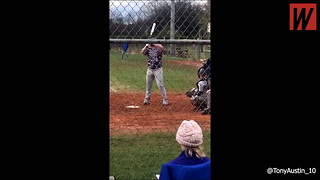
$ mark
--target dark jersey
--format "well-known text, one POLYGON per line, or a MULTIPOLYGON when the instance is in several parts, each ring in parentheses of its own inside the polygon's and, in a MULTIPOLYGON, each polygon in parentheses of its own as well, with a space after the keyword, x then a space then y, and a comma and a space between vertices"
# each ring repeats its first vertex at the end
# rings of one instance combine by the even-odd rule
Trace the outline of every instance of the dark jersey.
POLYGON ((156 48, 154 49, 149 48, 146 53, 146 54, 148 57, 148 66, 149 68, 154 69, 162 67, 162 52, 161 50, 156 48))

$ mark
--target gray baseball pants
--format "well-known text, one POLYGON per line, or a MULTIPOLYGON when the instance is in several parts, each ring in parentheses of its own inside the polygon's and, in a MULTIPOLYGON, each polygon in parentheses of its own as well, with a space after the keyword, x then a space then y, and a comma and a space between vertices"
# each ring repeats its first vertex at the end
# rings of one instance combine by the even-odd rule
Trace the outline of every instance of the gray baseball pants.
POLYGON ((145 99, 149 100, 151 96, 152 86, 154 80, 156 80, 156 81, 158 88, 159 89, 163 99, 166 100, 167 100, 166 89, 165 90, 163 79, 164 81, 163 75, 163 71, 162 67, 160 68, 152 69, 148 68, 146 74, 146 94, 145 99))
POLYGON ((125 53, 127 58, 128 58, 129 50, 124 51, 123 49, 122 51, 121 55, 122 54, 121 58, 123 59, 124 55, 125 53))

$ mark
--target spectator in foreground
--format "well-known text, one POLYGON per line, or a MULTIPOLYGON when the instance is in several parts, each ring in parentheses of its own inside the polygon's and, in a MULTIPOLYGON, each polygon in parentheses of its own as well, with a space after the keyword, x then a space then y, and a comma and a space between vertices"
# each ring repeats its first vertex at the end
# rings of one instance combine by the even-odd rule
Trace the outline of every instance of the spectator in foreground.
POLYGON ((211 175, 210 172, 210 158, 206 157, 205 153, 204 153, 201 145, 203 142, 203 136, 201 127, 193 120, 184 120, 181 124, 176 134, 176 141, 180 144, 182 151, 179 156, 167 163, 163 164, 161 168, 159 180, 210 180, 211 175))

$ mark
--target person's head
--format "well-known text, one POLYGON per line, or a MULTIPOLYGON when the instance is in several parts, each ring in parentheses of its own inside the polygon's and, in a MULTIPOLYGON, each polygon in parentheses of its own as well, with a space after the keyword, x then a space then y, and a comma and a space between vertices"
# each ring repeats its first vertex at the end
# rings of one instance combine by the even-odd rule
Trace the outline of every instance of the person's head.
POLYGON ((205 157, 204 151, 203 153, 202 149, 203 137, 202 130, 198 123, 193 120, 183 120, 183 121, 177 131, 176 136, 176 140, 181 146, 182 150, 186 150, 185 151, 188 156, 192 156, 192 154, 195 154, 198 158, 205 157))
MULTIPOLYGON (((150 46, 153 47, 154 45, 153 41, 152 43, 151 41, 150 46)), ((156 38, 151 38, 153 40, 156 38)))

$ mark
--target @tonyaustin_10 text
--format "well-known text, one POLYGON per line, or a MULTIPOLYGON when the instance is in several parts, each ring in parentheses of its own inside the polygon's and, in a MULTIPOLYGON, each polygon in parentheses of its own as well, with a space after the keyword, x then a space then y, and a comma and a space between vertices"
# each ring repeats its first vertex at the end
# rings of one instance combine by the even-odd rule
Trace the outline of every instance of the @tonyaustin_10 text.
POLYGON ((280 174, 307 174, 305 175, 311 174, 315 174, 316 172, 316 168, 306 168, 308 169, 300 168, 272 168, 271 167, 267 169, 268 174, 273 174, 271 173, 280 174))

